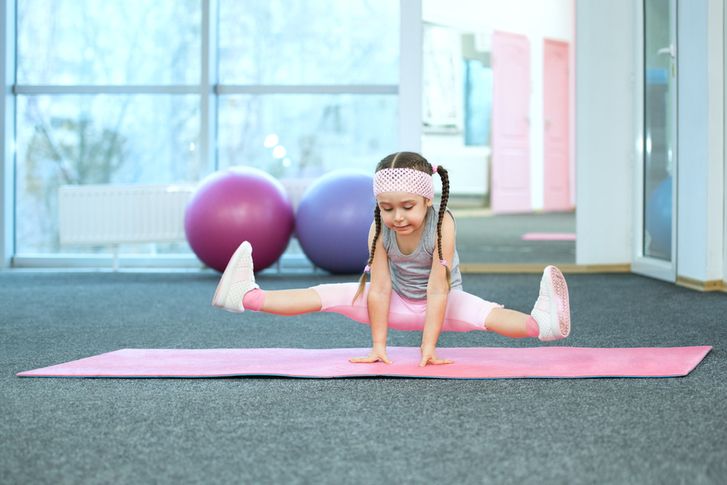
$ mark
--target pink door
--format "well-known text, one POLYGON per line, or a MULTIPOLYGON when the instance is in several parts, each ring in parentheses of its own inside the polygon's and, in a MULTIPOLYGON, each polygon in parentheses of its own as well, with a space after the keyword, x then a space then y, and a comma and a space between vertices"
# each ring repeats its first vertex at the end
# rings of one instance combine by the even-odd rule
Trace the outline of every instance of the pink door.
POLYGON ((544 40, 544 70, 543 87, 544 103, 543 107, 544 129, 544 211, 559 211, 572 209, 570 198, 570 176, 569 103, 570 75, 569 62, 569 45, 565 42, 550 40, 544 40))
POLYGON ((527 36, 496 31, 493 35, 492 48, 493 83, 492 162, 492 179, 491 208, 494 213, 523 212, 531 211, 530 182, 530 150, 529 127, 530 92, 530 51, 527 36))

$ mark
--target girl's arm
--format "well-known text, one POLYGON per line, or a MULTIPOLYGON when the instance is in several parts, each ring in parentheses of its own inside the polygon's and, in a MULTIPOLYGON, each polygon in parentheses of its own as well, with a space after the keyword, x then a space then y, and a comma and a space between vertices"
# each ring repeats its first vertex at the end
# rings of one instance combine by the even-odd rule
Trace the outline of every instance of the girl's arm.
MULTIPOLYGON (((373 261, 370 268, 371 281, 368 294, 368 309, 372 335, 372 340, 374 347, 380 346, 385 348, 387 339, 389 305, 391 295, 392 287, 387 254, 383 244, 383 236, 380 234, 376 244, 373 261)), ((372 224, 369 235, 369 248, 375 233, 375 225, 372 224)))
MULTIPOLYGON (((386 349, 388 325, 388 316, 392 287, 386 251, 383 246, 381 233, 377 241, 373 261, 370 268, 371 281, 367 298, 368 312, 372 338, 372 350, 369 356, 350 359, 353 363, 370 363, 378 361, 382 361, 388 364, 391 363, 386 354, 386 349)), ((375 232, 375 227, 373 223, 369 233, 368 245, 370 248, 375 232)))
MULTIPOLYGON (((421 342, 422 358, 420 365, 448 363, 452 361, 436 359, 434 353, 444 320, 449 290, 445 266, 440 262, 436 241, 433 260, 427 288, 427 302, 425 323, 421 342)), ((447 262, 448 268, 452 265, 455 247, 455 228, 454 221, 450 214, 446 213, 442 223, 441 236, 442 255, 447 262)))

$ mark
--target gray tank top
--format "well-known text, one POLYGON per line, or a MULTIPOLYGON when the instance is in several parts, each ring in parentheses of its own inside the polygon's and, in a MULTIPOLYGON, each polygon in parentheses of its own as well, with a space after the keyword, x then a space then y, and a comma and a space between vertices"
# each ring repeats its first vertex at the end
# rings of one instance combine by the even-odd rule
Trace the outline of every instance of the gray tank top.
MULTIPOLYGON (((393 290, 404 297, 416 300, 426 299, 426 291, 434 254, 434 250, 437 236, 436 231, 438 216, 438 211, 430 207, 427 213, 421 237, 417 248, 410 254, 403 254, 399 248, 394 231, 382 224, 382 242, 388 256, 393 290)), ((462 280, 459 265, 459 257, 455 247, 453 261, 449 262, 451 271, 451 289, 462 289, 462 280)))

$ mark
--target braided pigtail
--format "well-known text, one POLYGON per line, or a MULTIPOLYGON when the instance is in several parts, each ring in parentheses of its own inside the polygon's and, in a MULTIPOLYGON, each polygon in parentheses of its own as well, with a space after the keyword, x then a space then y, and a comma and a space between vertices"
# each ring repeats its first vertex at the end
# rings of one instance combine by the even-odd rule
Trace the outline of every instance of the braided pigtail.
MULTIPOLYGON (((436 167, 436 171, 440 176, 442 184, 442 190, 437 225, 437 238, 438 256, 440 261, 444 261, 441 243, 442 236, 441 235, 441 229, 443 221, 447 208, 449 193, 449 185, 448 172, 440 165, 436 167)), ((451 273, 449 265, 453 262, 448 262, 445 267, 448 285, 451 287, 451 273)))
POLYGON ((370 250, 370 255, 365 269, 359 280, 359 287, 353 299, 352 304, 363 294, 367 279, 367 275, 373 262, 376 245, 381 232, 381 225, 382 225, 380 212, 380 208, 376 205, 374 212, 375 232, 370 250))

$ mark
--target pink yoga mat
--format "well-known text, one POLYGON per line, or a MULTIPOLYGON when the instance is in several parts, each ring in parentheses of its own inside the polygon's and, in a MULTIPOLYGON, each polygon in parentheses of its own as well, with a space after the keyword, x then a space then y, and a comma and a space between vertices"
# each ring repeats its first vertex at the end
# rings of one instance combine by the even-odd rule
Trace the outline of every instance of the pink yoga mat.
POLYGON ((48 367, 19 373, 20 377, 113 377, 130 378, 145 377, 204 378, 242 376, 279 376, 313 378, 323 378, 369 376, 391 376, 464 379, 525 378, 654 377, 675 377, 688 375, 711 350, 710 346, 659 348, 589 348, 545 346, 530 348, 438 348, 437 357, 455 360, 454 364, 419 367, 420 349, 413 347, 388 347, 387 352, 392 363, 355 364, 348 362, 349 358, 368 354, 369 348, 305 349, 268 348, 236 349, 124 349, 48 367))
POLYGON ((544 233, 532 232, 530 233, 526 233, 522 235, 521 239, 527 241, 576 241, 576 233, 544 233))

